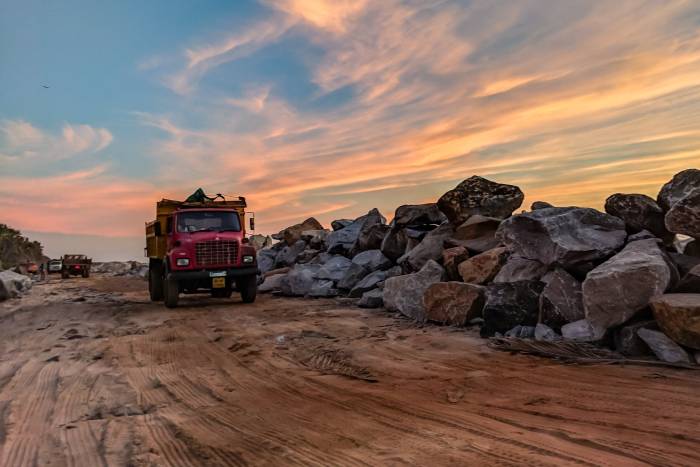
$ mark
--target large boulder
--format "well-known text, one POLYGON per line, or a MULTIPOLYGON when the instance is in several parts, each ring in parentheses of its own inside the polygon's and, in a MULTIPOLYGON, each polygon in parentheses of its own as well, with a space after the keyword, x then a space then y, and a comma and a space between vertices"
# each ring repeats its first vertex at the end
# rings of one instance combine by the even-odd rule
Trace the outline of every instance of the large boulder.
POLYGON ((678 173, 667 183, 662 187, 657 197, 657 204, 665 211, 669 211, 673 205, 696 189, 700 189, 700 170, 696 169, 688 169, 678 173))
POLYGON ((461 276, 459 275, 458 266, 469 258, 469 252, 465 247, 461 246, 454 247, 445 249, 442 253, 442 263, 449 281, 456 281, 461 280, 461 276))
POLYGON ((662 332, 643 328, 638 330, 638 335, 649 347, 659 360, 670 363, 683 363, 690 364, 691 360, 687 352, 662 332))
POLYGON ((284 247, 275 258, 274 268, 279 268, 287 266, 293 266, 297 261, 300 256, 306 249, 306 244, 303 240, 299 240, 290 246, 289 245, 284 247))
POLYGON ((501 223, 497 236, 512 254, 529 259, 537 260, 546 265, 558 265, 565 268, 603 259, 613 254, 622 247, 627 236, 624 222, 617 217, 589 208, 567 207, 557 207, 538 210, 513 216, 501 223))
POLYGON ((362 279, 373 271, 388 269, 392 266, 392 262, 382 254, 380 250, 370 250, 360 253, 353 258, 350 266, 343 277, 338 284, 338 287, 342 289, 351 289, 362 279))
POLYGON ((538 261, 519 257, 512 255, 500 269, 492 281, 497 283, 508 282, 513 282, 525 280, 539 280, 547 271, 547 267, 538 261))
POLYGON ((388 270, 378 270, 370 273, 363 278, 352 288, 348 294, 349 297, 354 298, 359 298, 366 292, 376 288, 389 277, 393 277, 401 274, 401 267, 395 267, 388 270))
POLYGON ((308 293, 308 296, 317 298, 326 297, 333 297, 338 296, 339 292, 332 280, 324 280, 317 279, 313 283, 308 293))
POLYGON ((685 274, 682 279, 674 289, 674 292, 681 293, 689 293, 700 294, 700 264, 698 264, 685 274))
POLYGON ((655 319, 663 332, 677 343, 700 351, 700 294, 678 293, 680 294, 668 294, 656 297, 650 302, 653 310, 655 319))
POLYGON ((331 226, 333 231, 341 230, 342 229, 348 226, 353 223, 353 220, 349 219, 339 219, 331 222, 331 226))
POLYGON ((325 249, 325 241, 328 235, 329 235, 329 231, 324 229, 319 230, 306 230, 301 233, 301 239, 307 243, 308 247, 314 249, 318 250, 325 249))
POLYGON ((687 235, 700 240, 700 188, 696 188, 671 206, 665 217, 665 224, 668 230, 675 233, 687 235))
POLYGON ((641 194, 624 194, 618 193, 612 195, 606 199, 605 206, 605 210, 607 213, 620 218, 624 221, 628 231, 631 234, 635 234, 643 230, 647 230, 657 237, 663 239, 667 242, 671 241, 673 236, 666 228, 664 222, 664 212, 654 199, 648 196, 641 194))
POLYGON ((384 239, 391 229, 391 227, 385 224, 379 223, 370 224, 365 228, 361 229, 354 249, 355 253, 368 250, 380 249, 381 246, 384 239))
POLYGON ((523 203, 524 193, 516 186, 497 183, 478 176, 472 176, 462 182, 455 188, 444 194, 437 202, 439 208, 453 224, 461 224, 474 214, 502 219, 509 217, 523 203))
POLYGON ((423 302, 423 296, 428 287, 434 283, 443 281, 444 277, 444 269, 436 262, 432 260, 428 260, 421 270, 412 274, 398 276, 389 278, 385 281, 383 295, 384 306, 391 311, 397 311, 404 315, 414 319, 420 322, 425 322, 427 318, 423 302))
POLYGON ((500 225, 501 220, 496 218, 479 215, 474 215, 458 226, 455 230, 453 237, 454 242, 466 247, 473 252, 480 253, 488 250, 494 248, 499 245, 499 241, 495 235, 500 225))
POLYGON ((438 207, 436 203, 430 203, 418 205, 402 205, 396 209, 393 224, 397 227, 402 227, 418 225, 424 225, 428 224, 439 225, 448 219, 445 215, 438 207))
POLYGON ((539 321, 547 325, 559 333, 563 325, 586 318, 585 316, 582 293, 582 284, 567 272, 561 268, 558 268, 546 274, 541 280, 546 284, 540 297, 539 308, 539 321))
POLYGON ((453 235, 453 228, 451 224, 445 223, 428 233, 416 247, 412 249, 398 260, 398 263, 402 265, 405 271, 411 272, 420 270, 429 260, 437 261, 441 258, 444 247, 444 242, 453 235))
POLYGON ((438 282, 429 286, 424 293, 423 302, 427 320, 457 326, 464 326, 475 318, 481 317, 481 313, 484 306, 485 296, 485 289, 481 286, 459 282, 438 282))
POLYGON ((287 279, 286 274, 279 274, 271 276, 265 278, 262 284, 258 285, 257 290, 259 293, 263 293, 278 292, 282 291, 283 284, 287 279))
POLYGON ((286 228, 272 237, 278 240, 283 240, 289 246, 293 245, 302 238, 302 232, 312 230, 323 230, 323 227, 315 218, 311 217, 298 224, 286 228))
POLYGON ((396 261, 405 254, 407 250, 408 240, 405 229, 401 227, 392 227, 388 233, 385 236, 381 244, 380 249, 382 253, 393 261, 396 261))
POLYGON ((360 299, 357 304, 359 307, 366 308, 380 308, 384 306, 383 297, 383 291, 380 289, 374 289, 364 293, 360 299))
POLYGON ((268 248, 257 251, 257 260, 258 268, 262 274, 266 273, 266 272, 275 268, 275 260, 280 251, 269 248, 268 248))
POLYGON ((323 263, 317 274, 317 278, 323 280, 331 280, 337 283, 345 276, 353 261, 341 255, 335 255, 323 263))
POLYGON ((316 281, 316 274, 321 267, 317 265, 313 265, 305 264, 303 265, 297 265, 286 274, 285 279, 281 281, 280 285, 282 294, 293 296, 305 296, 309 294, 316 281))
POLYGON ((458 271, 464 282, 475 284, 486 284, 492 281, 499 271, 506 260, 508 255, 507 250, 503 247, 493 249, 472 257, 458 265, 458 271))
POLYGON ((326 243, 328 246, 328 252, 334 254, 352 255, 358 251, 358 240, 360 236, 367 237, 375 225, 387 223, 385 219, 376 208, 371 210, 367 214, 356 219, 350 224, 341 229, 331 232, 326 239, 326 243))
POLYGON ((504 333, 519 325, 535 327, 538 320, 539 298, 544 286, 543 282, 535 281, 518 281, 520 282, 492 284, 486 287, 486 301, 482 313, 484 321, 480 332, 483 337, 493 336, 496 332, 504 333))
POLYGON ((596 342, 601 340, 606 334, 606 329, 595 326, 586 319, 582 319, 563 325, 561 328, 561 334, 564 339, 582 342, 596 342))
POLYGON ((622 324, 647 307, 651 299, 664 293, 672 283, 673 273, 668 260, 655 240, 641 240, 630 243, 619 253, 590 272, 583 283, 583 300, 586 319, 598 328, 608 328, 622 324))
POLYGON ((32 282, 30 278, 24 275, 16 273, 10 270, 7 270, 0 272, 0 281, 2 284, 0 287, 5 290, 1 294, 7 298, 16 298, 27 292, 32 286, 32 282))

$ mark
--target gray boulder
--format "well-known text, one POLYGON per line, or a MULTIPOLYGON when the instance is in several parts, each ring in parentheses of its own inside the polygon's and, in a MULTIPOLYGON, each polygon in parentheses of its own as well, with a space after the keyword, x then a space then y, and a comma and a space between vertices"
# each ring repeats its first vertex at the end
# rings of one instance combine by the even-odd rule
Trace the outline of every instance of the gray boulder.
POLYGON ((357 298, 362 296, 366 292, 376 288, 385 280, 390 277, 401 275, 401 267, 396 266, 388 270, 378 270, 370 273, 360 280, 349 292, 348 296, 352 298, 357 298))
POLYGON ((664 212, 654 199, 648 196, 641 194, 628 194, 616 193, 607 198, 605 204, 605 211, 609 214, 621 218, 625 223, 628 233, 633 234, 646 230, 650 232, 655 236, 669 242, 672 240, 672 235, 666 228, 664 222, 664 212))
POLYGON ((638 335, 649 347, 659 360, 670 363, 685 363, 690 364, 691 360, 687 352, 662 332, 643 328, 638 330, 638 335))
POLYGON ((505 337, 519 339, 531 339, 535 337, 536 326, 528 326, 518 325, 505 332, 505 337))
POLYGON ((275 265, 275 260, 280 251, 269 248, 268 248, 257 251, 257 260, 258 268, 262 274, 270 270, 274 269, 275 265))
POLYGON ((671 206, 665 217, 665 225, 668 230, 677 234, 681 234, 700 239, 700 188, 696 188, 671 206))
POLYGON ((316 279, 313 283, 308 293, 308 296, 317 298, 324 297, 336 297, 339 293, 338 289, 336 289, 333 280, 320 280, 316 279))
POLYGON ((353 223, 353 220, 349 219, 338 219, 340 220, 335 220, 331 222, 331 226, 333 231, 341 230, 342 229, 348 226, 353 223))
POLYGON ((606 329, 597 327, 585 319, 583 319, 566 324, 561 327, 561 334, 564 339, 582 342, 593 342, 601 340, 605 335, 606 329))
POLYGON ((499 283, 508 282, 513 282, 525 280, 539 280, 547 271, 547 267, 538 261, 514 256, 509 258, 494 277, 493 282, 499 283))
POLYGON ((550 342, 559 340, 562 337, 550 327, 545 324, 540 322, 535 326, 534 336, 535 340, 540 341, 546 341, 550 342))
POLYGON ((28 277, 10 270, 7 270, 0 272, 0 289, 2 289, 2 296, 6 298, 17 298, 30 290, 32 286, 32 280, 28 277))
POLYGON ((535 281, 520 281, 511 283, 492 284, 486 287, 486 301, 483 311, 484 324, 481 329, 481 336, 486 337, 493 336, 496 332, 503 333, 519 325, 535 327, 538 320, 539 298, 544 286, 543 282, 535 281))
POLYGON ((667 183, 662 187, 657 197, 657 204, 665 211, 669 211, 674 204, 689 194, 694 190, 700 188, 700 170, 696 169, 687 169, 677 174, 667 183))
POLYGON ((295 296, 305 296, 309 294, 316 281, 316 274, 321 267, 317 265, 307 265, 297 265, 286 274, 286 280, 281 281, 281 292, 286 295, 295 296))
POLYGON ((369 274, 374 271, 387 269, 392 266, 392 262, 377 249, 375 250, 370 250, 360 253, 353 258, 350 266, 343 277, 338 284, 338 287, 342 289, 351 289, 362 279, 369 274))
POLYGON ((328 253, 348 255, 353 254, 357 251, 357 241, 361 234, 367 236, 373 225, 381 224, 385 224, 386 220, 379 212, 376 208, 371 210, 367 214, 356 219, 350 224, 341 229, 331 232, 326 239, 326 243, 328 246, 328 253))
POLYGON ((620 218, 588 208, 568 207, 539 209, 538 210, 513 216, 502 222, 496 235, 512 254, 529 259, 537 260, 546 265, 559 265, 565 268, 606 258, 616 252, 624 243, 627 236, 624 223, 620 218))
POLYGON ((284 247, 275 258, 274 268, 279 268, 287 266, 293 266, 297 261, 299 257, 306 249, 306 244, 303 240, 299 240, 292 245, 284 247))
POLYGON ((388 225, 381 223, 377 223, 373 224, 369 224, 366 228, 361 229, 354 250, 356 252, 366 251, 367 250, 380 249, 381 246, 384 239, 391 229, 388 225))
POLYGON ((358 302, 358 306, 364 308, 380 308, 384 306, 383 297, 383 291, 379 289, 374 289, 364 293, 358 302))
POLYGON ((440 211, 436 203, 428 203, 430 204, 412 205, 402 205, 396 209, 393 224, 397 227, 403 227, 415 225, 424 225, 428 224, 439 225, 446 221, 447 219, 444 213, 440 211))
POLYGON ((279 274, 271 276, 265 278, 262 284, 258 285, 257 292, 262 293, 278 292, 282 291, 283 284, 287 279, 286 274, 279 274))
POLYGON ((629 244, 619 253, 590 272, 583 283, 583 300, 586 319, 597 328, 605 329, 622 324, 647 307, 653 297, 663 294, 672 283, 673 274, 668 261, 655 240, 640 240, 629 244))
POLYGON ((628 243, 633 241, 642 240, 654 239, 658 239, 658 237, 647 230, 642 230, 638 232, 628 236, 627 241, 628 243))
POLYGON ((321 280, 331 280, 337 283, 344 277, 353 262, 346 257, 339 255, 335 255, 323 263, 317 274, 317 278, 321 280))
POLYGON ((301 239, 305 241, 308 245, 308 247, 317 250, 325 249, 325 241, 330 232, 324 229, 319 230, 306 230, 301 233, 301 239))
POLYGON ((429 260, 437 261, 441 258, 444 247, 444 242, 453 235, 453 228, 451 224, 446 223, 429 232, 418 245, 403 256, 397 262, 403 266, 405 271, 411 272, 420 270, 429 260))
POLYGON ((541 281, 546 284, 540 297, 539 308, 539 321, 549 326, 559 333, 563 325, 586 318, 583 305, 582 286, 580 282, 563 269, 558 268, 544 276, 541 281))
POLYGON ((472 252, 480 253, 498 246, 500 242, 495 235, 500 225, 501 220, 496 218, 479 215, 473 215, 468 219, 457 227, 451 241, 467 248, 472 252))
POLYGON ((455 188, 444 194, 437 202, 439 208, 453 224, 461 224, 473 215, 479 215, 503 219, 508 217, 521 205, 524 198, 523 192, 516 186, 497 183, 478 176, 472 176, 462 182, 455 188))
POLYGON ((414 319, 420 322, 425 322, 427 318, 425 313, 425 309, 423 303, 423 296, 428 287, 434 283, 443 281, 444 277, 444 270, 438 263, 432 260, 428 260, 421 270, 415 273, 388 278, 384 284, 383 298, 385 307, 391 311, 397 311, 404 315, 414 319))

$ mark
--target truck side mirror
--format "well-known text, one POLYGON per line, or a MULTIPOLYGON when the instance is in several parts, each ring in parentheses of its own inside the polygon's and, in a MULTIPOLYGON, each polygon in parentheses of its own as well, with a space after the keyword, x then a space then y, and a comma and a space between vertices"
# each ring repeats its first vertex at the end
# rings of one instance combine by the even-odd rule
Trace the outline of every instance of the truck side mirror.
POLYGON ((156 237, 160 237, 162 234, 161 225, 160 221, 156 221, 154 225, 154 233, 156 237))
POLYGON ((255 219, 256 218, 252 217, 249 220, 250 230, 253 231, 255 230, 255 219))

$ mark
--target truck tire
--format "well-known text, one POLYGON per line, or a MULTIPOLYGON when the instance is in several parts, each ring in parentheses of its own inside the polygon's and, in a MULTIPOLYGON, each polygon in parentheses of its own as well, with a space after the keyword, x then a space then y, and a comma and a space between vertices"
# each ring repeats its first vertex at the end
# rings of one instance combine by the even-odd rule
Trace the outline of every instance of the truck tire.
POLYGON ((148 276, 148 280, 150 300, 155 302, 159 301, 163 301, 164 297, 164 289, 163 269, 162 264, 151 264, 149 267, 148 276))
POLYGON ((255 301, 257 292, 257 280, 256 276, 252 275, 250 276, 245 276, 238 279, 237 278, 236 285, 241 295, 242 301, 245 303, 252 303, 255 301))
POLYGON ((167 308, 176 308, 178 304, 179 292, 179 286, 177 280, 173 279, 167 279, 167 278, 163 280, 164 286, 164 303, 167 308))

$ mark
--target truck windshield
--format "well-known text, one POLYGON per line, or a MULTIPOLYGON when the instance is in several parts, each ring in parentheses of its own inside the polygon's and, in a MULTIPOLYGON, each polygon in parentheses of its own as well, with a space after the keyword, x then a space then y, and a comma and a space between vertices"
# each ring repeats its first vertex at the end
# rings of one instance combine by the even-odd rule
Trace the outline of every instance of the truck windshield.
POLYGON ((235 212, 225 211, 194 211, 190 212, 182 212, 177 215, 177 232, 217 231, 240 231, 240 224, 238 216, 235 212))

